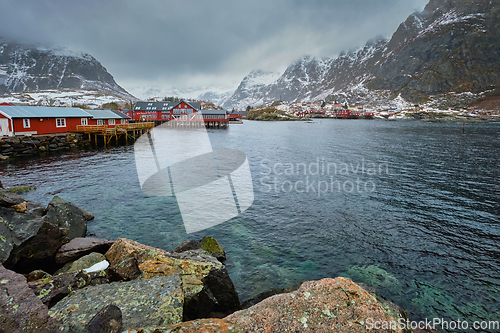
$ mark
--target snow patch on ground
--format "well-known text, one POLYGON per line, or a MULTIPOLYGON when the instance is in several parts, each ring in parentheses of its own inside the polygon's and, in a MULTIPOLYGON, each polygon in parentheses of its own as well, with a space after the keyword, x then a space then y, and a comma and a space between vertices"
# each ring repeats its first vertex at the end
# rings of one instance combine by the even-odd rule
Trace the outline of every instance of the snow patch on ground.
POLYGON ((41 90, 33 92, 27 92, 13 93, 4 96, 0 96, 0 102, 8 102, 21 105, 25 104, 32 105, 55 106, 72 106, 75 104, 85 104, 92 108, 101 107, 104 103, 116 102, 120 104, 130 102, 130 100, 119 96, 94 90, 72 90, 68 89, 60 90, 53 89, 49 90, 41 90))

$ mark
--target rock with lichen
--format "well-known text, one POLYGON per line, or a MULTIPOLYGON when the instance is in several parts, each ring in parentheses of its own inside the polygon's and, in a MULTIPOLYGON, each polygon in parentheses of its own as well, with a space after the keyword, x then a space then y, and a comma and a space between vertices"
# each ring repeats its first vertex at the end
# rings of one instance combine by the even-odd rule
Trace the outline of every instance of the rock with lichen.
MULTIPOLYGON (((319 281, 304 282, 298 290, 292 292, 273 296, 247 309, 235 312, 224 319, 228 322, 239 325, 252 332, 282 332, 286 331, 295 332, 370 332, 369 327, 370 322, 396 322, 405 315, 403 311, 391 311, 374 296, 347 278, 339 277, 335 279, 326 278, 319 281)), ((385 332, 403 332, 397 328, 393 330, 388 330, 385 332)))
POLYGON ((73 238, 86 236, 87 222, 94 216, 68 201, 55 196, 44 211, 40 211, 38 205, 27 205, 27 210, 22 213, 10 208, 0 207, 0 241, 0 259, 6 267, 15 269, 19 271, 30 271, 34 269, 47 267, 55 263, 55 254, 62 245, 69 242, 73 238))
POLYGON ((55 275, 70 272, 76 272, 85 269, 89 268, 94 265, 102 261, 107 260, 103 254, 95 252, 93 252, 80 258, 76 260, 67 263, 61 268, 55 272, 55 275))
POLYGON ((152 279, 137 279, 133 281, 105 284, 79 290, 58 302, 49 312, 50 316, 58 321, 60 326, 66 331, 75 332, 83 332, 86 326, 99 311, 110 304, 114 304, 120 309, 122 314, 123 330, 167 325, 181 323, 183 316, 183 309, 184 297, 180 275, 176 274, 152 279))
POLYGON ((87 273, 86 271, 70 272, 54 276, 51 276, 28 283, 29 286, 40 300, 50 308, 54 306, 58 302, 65 297, 76 290, 84 288, 88 286, 92 286, 109 283, 110 281, 108 271, 99 271, 87 273))
POLYGON ((220 261, 226 260, 225 252, 220 244, 214 238, 205 236, 200 240, 196 241, 192 240, 190 241, 186 241, 180 244, 173 252, 178 253, 185 251, 191 250, 202 249, 206 251, 215 257, 220 261))
POLYGON ((56 321, 48 315, 48 308, 35 295, 29 287, 24 276, 7 269, 0 264, 0 331, 18 333, 22 332, 35 333, 61 332, 56 321))
POLYGON ((171 254, 167 252, 140 244, 134 241, 126 239, 118 239, 105 255, 112 268, 127 258, 136 258, 142 279, 146 279, 177 274, 181 276, 184 295, 184 320, 189 320, 208 317, 210 313, 217 312, 226 315, 235 311, 240 308, 238 295, 224 265, 214 257, 203 250, 194 250, 171 254))
POLYGON ((25 275, 27 282, 31 282, 36 281, 41 279, 50 278, 52 275, 42 270, 35 270, 25 275))

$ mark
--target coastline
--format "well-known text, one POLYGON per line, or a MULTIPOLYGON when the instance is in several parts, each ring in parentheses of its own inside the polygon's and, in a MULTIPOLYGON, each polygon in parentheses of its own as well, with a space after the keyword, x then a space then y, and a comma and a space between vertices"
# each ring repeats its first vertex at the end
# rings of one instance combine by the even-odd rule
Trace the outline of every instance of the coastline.
MULTIPOLYGON (((380 298, 370 289, 356 284, 346 278, 327 278, 317 281, 306 281, 299 286, 265 293, 254 300, 241 303, 224 264, 226 254, 216 240, 207 236, 199 241, 184 242, 171 252, 155 248, 122 238, 112 241, 86 237, 86 225, 92 220, 93 215, 56 196, 46 208, 34 202, 27 202, 21 197, 2 188, 2 206, 0 210, 4 221, 25 221, 33 235, 22 241, 3 241, 14 246, 6 259, 4 247, 1 270, 2 282, 0 289, 22 288, 25 300, 16 299, 0 308, 12 325, 35 327, 40 331, 88 331, 95 321, 106 322, 109 327, 132 332, 169 332, 175 329, 199 327, 219 327, 214 331, 249 332, 267 330, 279 332, 293 328, 297 330, 326 331, 335 326, 337 332, 365 332, 371 319, 380 322, 394 322, 408 320, 403 309, 380 298), (145 312, 140 315, 132 309, 147 311, 149 306, 158 314, 152 322, 145 312), (34 312, 44 314, 34 322, 25 316, 34 312), (149 295, 156 289, 159 296, 151 299, 149 295), (17 309, 23 309, 25 314, 21 315, 17 309), (61 266, 68 268, 61 272, 61 266), (38 268, 30 271, 27 267, 38 268), (84 299, 93 299, 90 303, 84 299)), ((11 225, 10 231, 15 233, 16 227, 11 225)), ((404 332, 397 328, 389 332, 404 332)))

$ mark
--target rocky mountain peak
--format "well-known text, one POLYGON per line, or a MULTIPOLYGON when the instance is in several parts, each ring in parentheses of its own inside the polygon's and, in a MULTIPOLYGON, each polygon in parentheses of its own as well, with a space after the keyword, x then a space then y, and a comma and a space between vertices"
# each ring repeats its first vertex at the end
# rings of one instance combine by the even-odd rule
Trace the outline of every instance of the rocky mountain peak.
POLYGON ((113 93, 128 98, 136 99, 116 83, 112 76, 101 63, 89 54, 72 52, 62 49, 48 49, 32 46, 28 46, 5 40, 0 38, 0 93, 7 93, 53 89, 85 89, 113 93))

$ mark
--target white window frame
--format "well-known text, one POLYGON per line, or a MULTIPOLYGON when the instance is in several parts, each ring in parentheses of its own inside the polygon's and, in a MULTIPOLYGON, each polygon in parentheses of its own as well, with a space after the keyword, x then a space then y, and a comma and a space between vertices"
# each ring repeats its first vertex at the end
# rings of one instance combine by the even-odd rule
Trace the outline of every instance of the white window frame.
POLYGON ((62 127, 66 127, 66 118, 56 118, 56 127, 60 128, 62 127))
POLYGON ((81 125, 83 126, 87 126, 88 124, 88 119, 86 118, 81 118, 81 125))
POLYGON ((104 125, 105 123, 103 119, 98 119, 97 121, 97 125, 100 126, 104 125))
POLYGON ((126 124, 126 119, 121 119, 121 124, 126 124))
POLYGON ((111 125, 115 125, 115 119, 108 119, 108 124, 111 125))
POLYGON ((30 128, 30 119, 28 118, 24 118, 23 121, 23 127, 26 128, 30 128))

